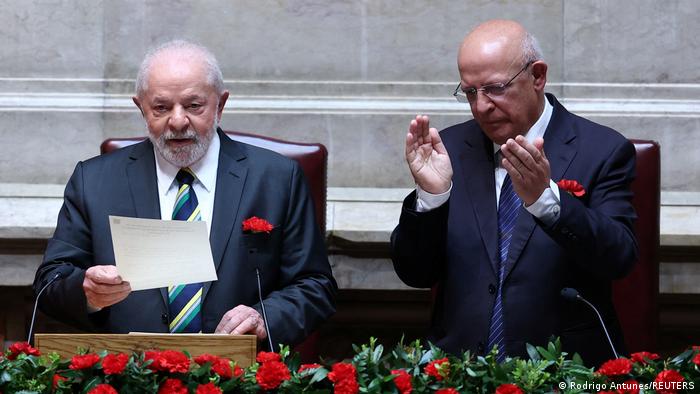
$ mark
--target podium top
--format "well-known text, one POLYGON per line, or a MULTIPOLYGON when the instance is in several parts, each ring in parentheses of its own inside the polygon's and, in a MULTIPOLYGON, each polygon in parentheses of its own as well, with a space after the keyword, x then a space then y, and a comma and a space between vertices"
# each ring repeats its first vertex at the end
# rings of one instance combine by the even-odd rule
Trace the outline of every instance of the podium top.
POLYGON ((164 334, 142 333, 120 334, 42 334, 36 333, 34 339, 36 347, 43 353, 55 352, 66 359, 76 354, 79 349, 86 349, 92 352, 97 352, 105 350, 116 353, 128 353, 152 350, 171 350, 186 351, 193 357, 206 353, 221 357, 226 357, 236 362, 240 367, 248 367, 255 361, 257 341, 255 335, 199 334, 164 334))

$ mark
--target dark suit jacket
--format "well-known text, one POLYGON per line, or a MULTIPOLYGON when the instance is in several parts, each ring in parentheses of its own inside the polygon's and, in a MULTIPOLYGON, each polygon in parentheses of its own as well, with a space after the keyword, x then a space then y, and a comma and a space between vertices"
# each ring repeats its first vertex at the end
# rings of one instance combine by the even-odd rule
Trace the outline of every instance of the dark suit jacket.
MULTIPOLYGON (((264 300, 272 337, 278 343, 297 344, 335 311, 334 300, 337 286, 332 276, 322 236, 314 218, 314 207, 301 169, 296 162, 273 152, 231 140, 219 130, 221 144, 210 238, 218 280, 204 284, 202 308, 203 332, 213 332, 225 312, 241 303, 260 310, 254 266, 260 267, 264 300), (242 234, 242 221, 252 216, 262 217, 277 226, 270 234, 242 234), (248 257, 250 249, 257 249, 253 259, 248 257)), ((88 331, 123 333, 131 331, 168 332, 167 288, 132 292, 126 299, 97 313, 88 314, 82 285, 85 270, 94 265, 115 264, 108 220, 109 215, 160 219, 160 211, 153 146, 147 141, 78 163, 65 191, 64 204, 59 214, 56 231, 48 243, 44 259, 36 275, 34 288, 37 292, 61 264, 74 268, 67 277, 51 285, 40 300, 41 309, 55 318, 88 331)))
MULTIPOLYGON (((587 193, 580 199, 562 191, 560 219, 550 228, 521 208, 509 251, 503 293, 506 351, 509 355, 526 356, 525 343, 544 345, 552 334, 561 337, 564 349, 570 353, 577 352, 591 365, 613 357, 596 316, 582 304, 568 302, 559 295, 562 288, 573 287, 600 309, 620 350, 623 342, 611 299, 611 280, 622 277, 631 270, 638 254, 632 224, 636 217, 631 201, 630 183, 634 178, 635 154, 633 145, 615 131, 569 113, 552 95, 546 95, 555 108, 544 138, 553 180, 572 179, 582 184, 587 193)), ((404 202, 399 224, 392 235, 392 258, 399 277, 411 287, 437 287, 430 337, 438 345, 451 352, 467 350, 484 354, 497 283, 497 213, 495 191, 493 145, 474 120, 443 129, 441 136, 450 156, 454 172, 450 201, 437 209, 424 213, 415 212, 415 194, 409 195, 404 202)))

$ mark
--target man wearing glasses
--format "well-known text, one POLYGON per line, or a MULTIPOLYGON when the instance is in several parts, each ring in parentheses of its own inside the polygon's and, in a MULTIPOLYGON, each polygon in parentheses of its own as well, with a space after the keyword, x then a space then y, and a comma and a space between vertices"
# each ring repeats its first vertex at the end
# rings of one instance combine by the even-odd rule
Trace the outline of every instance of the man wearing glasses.
POLYGON ((634 146, 616 131, 571 114, 550 94, 544 94, 547 68, 536 40, 515 21, 493 20, 479 25, 464 39, 457 58, 461 80, 453 96, 470 107, 474 119, 440 131, 430 127, 428 116, 417 116, 410 124, 406 140, 406 158, 417 189, 405 199, 399 224, 392 235, 392 258, 399 277, 410 286, 435 289, 435 303, 429 339, 453 354, 468 350, 482 355, 497 347, 499 362, 510 356, 527 357, 525 343, 544 345, 552 335, 560 337, 565 352, 578 352, 589 366, 614 357, 596 316, 580 303, 569 303, 560 296, 561 288, 572 287, 599 308, 618 350, 623 348, 623 340, 611 299, 611 281, 629 273, 637 258, 637 247, 632 225, 636 217, 631 201, 630 184, 634 176, 634 146), (576 181, 584 190, 566 190, 555 183, 562 180, 576 181))

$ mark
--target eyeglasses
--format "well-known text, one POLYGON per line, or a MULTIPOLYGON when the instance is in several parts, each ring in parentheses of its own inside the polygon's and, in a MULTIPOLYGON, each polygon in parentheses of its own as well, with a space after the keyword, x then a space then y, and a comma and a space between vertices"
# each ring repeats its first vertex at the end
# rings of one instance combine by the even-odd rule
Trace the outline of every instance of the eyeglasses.
POLYGON ((514 80, 534 62, 530 61, 514 75, 511 79, 504 83, 495 83, 486 85, 479 88, 470 87, 464 90, 462 88, 460 82, 452 95, 461 103, 473 103, 477 98, 478 92, 480 91, 491 99, 499 97, 503 95, 514 80))

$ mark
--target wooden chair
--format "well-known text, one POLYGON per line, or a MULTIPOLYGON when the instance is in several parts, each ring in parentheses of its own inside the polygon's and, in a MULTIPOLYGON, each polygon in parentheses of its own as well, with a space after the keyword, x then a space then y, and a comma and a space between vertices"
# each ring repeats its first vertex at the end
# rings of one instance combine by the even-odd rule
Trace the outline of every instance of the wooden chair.
POLYGON ((627 350, 631 352, 656 350, 659 315, 658 303, 659 283, 659 262, 660 226, 660 149, 657 142, 644 140, 631 140, 636 150, 636 177, 631 186, 634 195, 633 202, 638 218, 635 224, 635 232, 639 248, 639 259, 632 272, 626 277, 613 283, 613 300, 625 338, 627 350))

